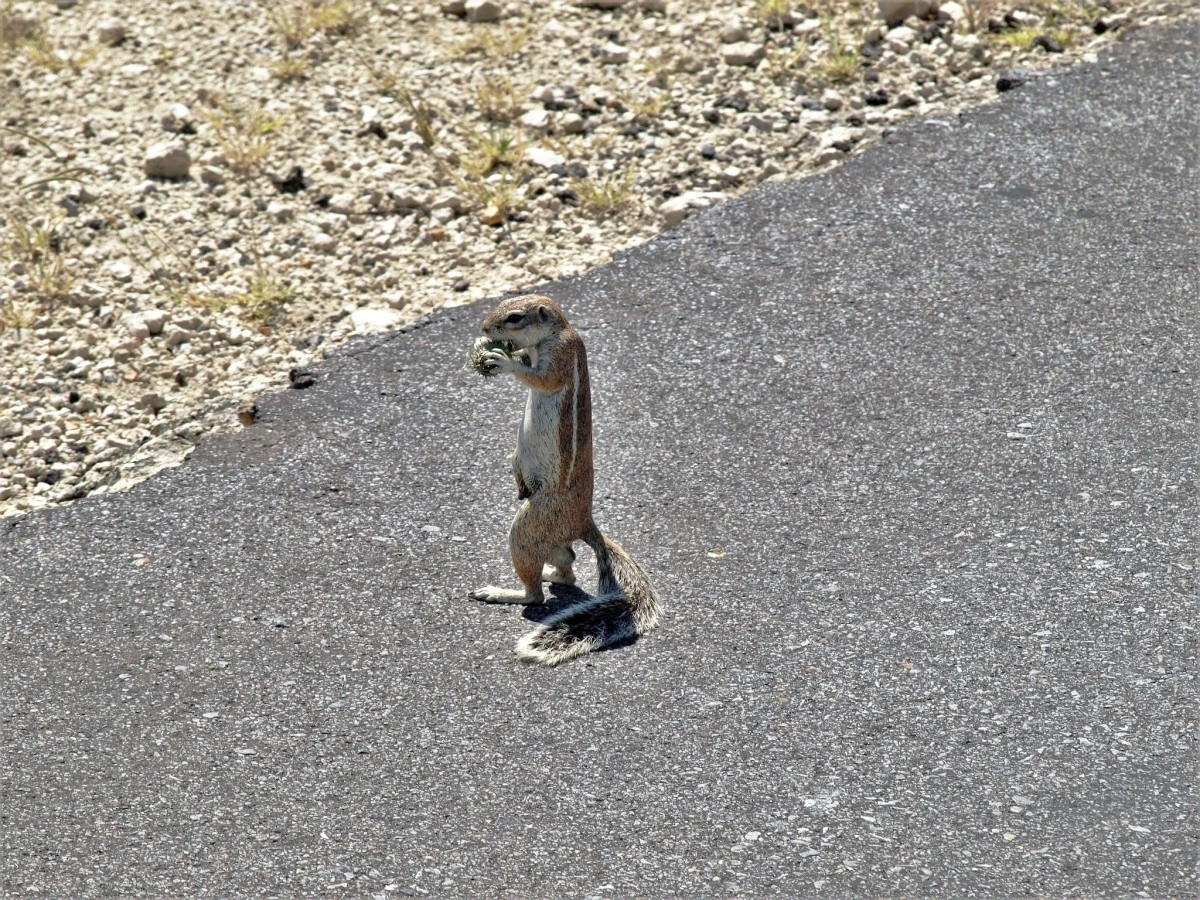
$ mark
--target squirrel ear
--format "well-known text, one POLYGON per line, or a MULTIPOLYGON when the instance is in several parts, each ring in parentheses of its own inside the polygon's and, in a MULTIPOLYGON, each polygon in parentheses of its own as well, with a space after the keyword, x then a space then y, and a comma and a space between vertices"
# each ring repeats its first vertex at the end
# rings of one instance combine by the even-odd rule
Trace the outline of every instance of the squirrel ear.
POLYGON ((538 318, 541 323, 547 322, 549 318, 548 312, 545 306, 538 305, 537 312, 538 318))

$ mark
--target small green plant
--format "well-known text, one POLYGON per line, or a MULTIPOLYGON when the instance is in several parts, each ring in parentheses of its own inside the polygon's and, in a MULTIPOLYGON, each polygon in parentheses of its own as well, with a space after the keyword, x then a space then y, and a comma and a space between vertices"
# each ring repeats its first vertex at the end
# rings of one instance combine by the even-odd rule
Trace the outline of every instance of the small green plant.
POLYGON ((304 78, 307 72, 308 60, 306 55, 293 55, 286 45, 280 58, 271 63, 270 68, 273 77, 282 82, 288 82, 304 78))
POLYGON ((789 0, 755 0, 755 14, 764 24, 775 30, 782 30, 790 12, 790 5, 789 0))
POLYGON ((394 95, 413 120, 413 127, 425 147, 432 148, 437 142, 437 135, 433 125, 434 113, 432 108, 421 102, 414 99, 408 90, 400 90, 394 95))
POLYGON ((830 82, 837 84, 843 83, 849 80, 858 68, 859 63, 857 51, 852 47, 846 45, 831 25, 827 23, 825 29, 826 38, 829 44, 829 51, 825 57, 818 66, 819 73, 830 82))
POLYGON ((31 327, 37 320, 40 310, 36 304, 20 301, 14 298, 5 298, 0 304, 0 332, 11 328, 19 333, 31 327))
POLYGON ((247 107, 220 101, 205 113, 206 120, 213 129, 215 138, 231 168, 240 173, 246 173, 257 170, 270 153, 275 134, 285 121, 286 116, 267 113, 261 106, 247 107))
POLYGON ((282 305, 291 300, 296 295, 291 286, 265 265, 256 253, 254 272, 249 277, 246 290, 232 295, 192 295, 191 303, 222 312, 235 306, 239 308, 242 317, 250 322, 264 324, 274 316, 282 305))
POLYGON ((473 176, 480 177, 486 176, 494 169, 501 166, 513 166, 520 162, 524 154, 525 143, 506 131, 489 130, 488 132, 473 132, 468 138, 469 150, 462 158, 461 165, 464 171, 473 176))
POLYGON ((1017 29, 996 34, 991 37, 991 42, 1011 47, 1020 50, 1025 50, 1030 48, 1042 33, 1040 29, 1035 27, 1022 27, 1017 29))
POLYGON ((516 87, 508 76, 486 79, 475 87, 475 106, 486 121, 504 123, 513 121, 520 113, 522 103, 527 92, 526 89, 516 87))
POLYGON ((470 176, 466 177, 456 176, 456 180, 460 189, 471 199, 473 205, 478 211, 480 219, 487 224, 496 225, 503 223, 514 212, 521 208, 524 202, 523 173, 515 168, 493 174, 485 178, 470 176))
POLYGON ((768 75, 774 80, 791 76, 799 65, 808 59, 808 44, 800 43, 793 47, 778 47, 768 51, 766 59, 768 75))
POLYGON ((312 34, 321 33, 333 35, 345 35, 353 33, 361 28, 365 20, 355 4, 346 0, 291 0, 291 2, 273 4, 265 6, 271 25, 281 37, 288 49, 298 49, 312 34))
POLYGON ((457 54, 464 55, 479 52, 494 60, 504 59, 517 53, 529 42, 534 30, 527 19, 519 27, 509 27, 479 26, 472 29, 471 35, 465 40, 453 45, 452 50, 457 54))
POLYGON ((27 219, 10 212, 8 216, 15 255, 25 270, 32 293, 42 300, 51 302, 60 299, 68 294, 73 283, 73 279, 66 267, 61 250, 61 236, 57 229, 64 216, 27 219))
POLYGON ((630 96, 620 97, 621 102, 634 114, 635 120, 644 125, 660 118, 672 103, 674 98, 669 88, 652 96, 641 99, 630 96))
POLYGON ((597 212, 608 213, 616 211, 630 204, 632 200, 634 188, 634 170, 631 165, 622 175, 611 174, 593 178, 574 179, 571 185, 582 206, 597 212))
POLYGON ((34 193, 52 183, 70 181, 78 183, 86 169, 62 165, 60 156, 48 142, 29 133, 7 126, 0 126, 0 132, 18 136, 42 148, 54 158, 54 167, 49 173, 14 184, 7 179, 0 165, 0 195, 6 199, 0 209, 0 217, 8 223, 9 239, 0 246, 0 250, 20 264, 28 277, 31 292, 42 301, 54 301, 69 293, 73 280, 62 254, 62 238, 58 229, 63 217, 59 212, 38 215, 30 204, 30 198, 34 193))

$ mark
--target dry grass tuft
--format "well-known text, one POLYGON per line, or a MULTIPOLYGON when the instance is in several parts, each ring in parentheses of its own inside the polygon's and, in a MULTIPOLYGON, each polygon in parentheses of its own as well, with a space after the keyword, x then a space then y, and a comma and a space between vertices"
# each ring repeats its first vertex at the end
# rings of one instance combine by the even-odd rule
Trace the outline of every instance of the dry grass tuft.
POLYGON ((272 26, 282 39, 288 49, 296 49, 313 34, 348 35, 359 31, 365 23, 366 17, 357 4, 348 0, 292 0, 288 2, 264 5, 272 26))
POLYGON ((484 25, 473 28, 470 37, 454 45, 452 49, 456 54, 463 55, 479 52, 494 60, 501 60, 514 55, 522 50, 533 35, 532 24, 527 20, 517 27, 499 27, 484 25))
POLYGON ((270 153, 275 134, 285 121, 287 116, 267 113, 261 106, 247 107, 219 101, 213 108, 205 112, 205 119, 213 129, 215 138, 231 168, 240 173, 248 173, 257 170, 270 153))
POLYGON ((634 170, 631 165, 622 175, 613 174, 592 178, 573 179, 570 185, 582 206, 593 211, 603 213, 611 213, 627 207, 633 203, 634 181, 634 170))

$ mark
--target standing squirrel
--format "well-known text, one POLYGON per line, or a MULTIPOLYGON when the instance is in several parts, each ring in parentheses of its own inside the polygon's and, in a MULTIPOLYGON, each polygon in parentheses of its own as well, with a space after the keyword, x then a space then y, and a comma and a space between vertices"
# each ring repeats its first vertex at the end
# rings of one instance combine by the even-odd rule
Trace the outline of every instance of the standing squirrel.
POLYGON ((583 340, 551 298, 528 294, 503 301, 481 324, 485 339, 476 347, 476 369, 485 374, 511 374, 530 388, 512 464, 521 505, 512 524, 509 539, 512 561, 524 591, 488 586, 472 591, 470 598, 491 603, 539 604, 544 601, 542 581, 574 585, 572 541, 583 540, 595 551, 600 581, 596 596, 588 596, 547 617, 515 646, 519 658, 551 666, 649 631, 659 623, 661 603, 647 575, 619 544, 601 534, 593 519, 593 463, 590 382, 583 340))

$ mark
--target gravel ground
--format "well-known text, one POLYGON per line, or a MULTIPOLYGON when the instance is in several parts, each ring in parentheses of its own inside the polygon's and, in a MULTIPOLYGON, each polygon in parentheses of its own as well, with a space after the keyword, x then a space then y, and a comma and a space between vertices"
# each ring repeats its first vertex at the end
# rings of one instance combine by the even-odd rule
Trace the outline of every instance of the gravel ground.
POLYGON ((1131 27, 1178 14, 1178 3, 1004 3, 830 2, 813 5, 621 0, 388 4, 334 0, 272 4, 186 0, 169 3, 58 0, 0 5, 0 196, 0 515, 13 515, 128 486, 185 456, 199 435, 252 423, 254 395, 303 381, 303 368, 356 335, 401 326, 434 309, 576 273, 764 180, 794 178, 828 167, 868 146, 898 120, 978 103, 1021 83, 1022 70, 1084 59, 1131 27))

